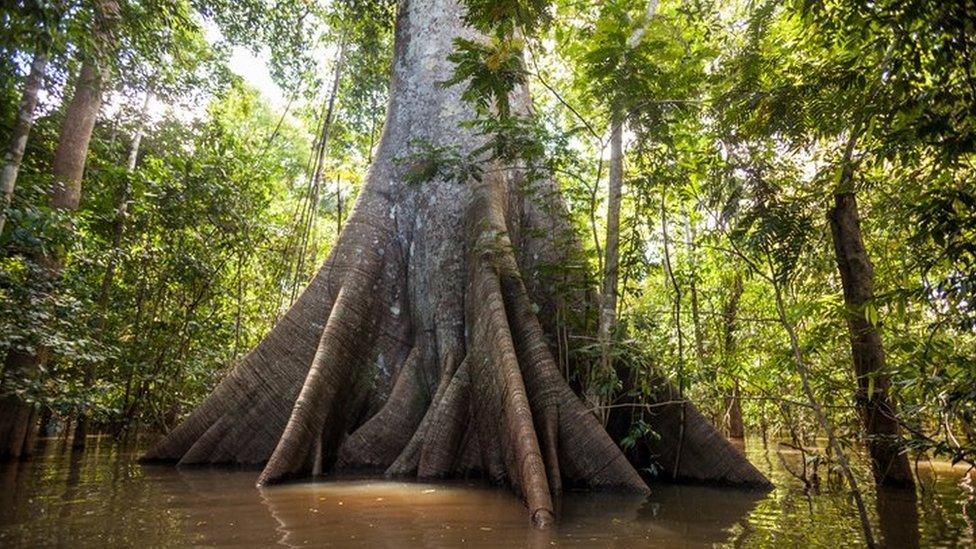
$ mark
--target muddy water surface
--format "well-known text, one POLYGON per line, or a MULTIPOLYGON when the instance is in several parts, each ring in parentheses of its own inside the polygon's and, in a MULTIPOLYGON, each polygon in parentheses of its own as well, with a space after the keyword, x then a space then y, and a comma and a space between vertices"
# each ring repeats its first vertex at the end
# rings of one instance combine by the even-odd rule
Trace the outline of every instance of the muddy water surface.
MULTIPOLYGON (((578 493, 568 494, 561 503, 559 526, 541 533, 530 528, 524 508, 509 492, 475 483, 434 484, 365 479, 348 479, 256 489, 254 470, 196 469, 141 465, 135 461, 138 452, 120 450, 106 439, 93 439, 84 453, 71 454, 50 441, 39 459, 27 464, 0 464, 0 547, 137 547, 186 546, 319 547, 540 547, 563 546, 602 547, 823 546, 836 547, 859 546, 861 537, 854 509, 842 490, 804 491, 803 485, 782 470, 779 456, 749 447, 750 458, 772 476, 778 488, 766 494, 701 487, 654 485, 650 498, 578 493)), ((889 547, 938 546, 974 547, 974 479, 962 470, 939 464, 920 468, 926 490, 914 501, 903 494, 870 494, 869 502, 877 531, 889 547)))

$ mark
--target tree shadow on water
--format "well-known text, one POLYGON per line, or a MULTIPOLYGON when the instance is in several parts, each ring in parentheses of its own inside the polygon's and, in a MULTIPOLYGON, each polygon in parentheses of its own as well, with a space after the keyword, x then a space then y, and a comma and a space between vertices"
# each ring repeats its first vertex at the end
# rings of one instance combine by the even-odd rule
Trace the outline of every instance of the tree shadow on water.
POLYGON ((878 515, 882 546, 912 549, 921 547, 920 527, 917 496, 915 490, 895 489, 879 487, 877 491, 876 508, 878 515))

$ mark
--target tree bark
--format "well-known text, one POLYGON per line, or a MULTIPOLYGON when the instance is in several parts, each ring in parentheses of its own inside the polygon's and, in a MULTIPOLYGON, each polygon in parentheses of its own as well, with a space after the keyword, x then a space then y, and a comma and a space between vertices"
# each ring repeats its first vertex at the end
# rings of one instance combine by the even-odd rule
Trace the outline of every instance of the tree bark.
MULTIPOLYGON (((460 183, 438 175, 420 183, 407 180, 418 168, 406 160, 427 150, 423 145, 452 148, 463 156, 481 147, 485 138, 463 122, 474 115, 458 88, 440 85, 454 69, 447 58, 457 37, 476 38, 475 32, 464 25, 458 0, 405 0, 399 5, 387 122, 361 192, 325 264, 283 318, 183 423, 156 444, 144 458, 192 464, 225 463, 265 464, 257 482, 262 485, 338 471, 373 471, 398 476, 437 477, 479 475, 510 486, 525 501, 532 523, 543 528, 554 520, 555 500, 565 485, 647 492, 648 486, 561 375, 548 342, 553 340, 552 312, 573 299, 561 301, 546 265, 567 255, 554 242, 568 226, 554 181, 527 181, 517 166, 490 165, 482 180, 460 183)), ((526 108, 529 99, 524 88, 514 93, 512 103, 526 108)))
POLYGON ((700 318, 700 307, 698 287, 698 264, 696 227, 690 211, 685 209, 685 243, 688 251, 690 271, 689 284, 690 301, 692 317, 693 333, 695 342, 696 358, 701 366, 705 366, 707 357, 706 356, 705 337, 700 318))
POLYGON ((868 437, 867 443, 876 484, 892 487, 913 488, 914 481, 907 457, 902 451, 902 440, 895 405, 889 396, 891 382, 886 369, 886 361, 881 338, 877 328, 867 317, 865 308, 874 307, 873 269, 864 246, 856 198, 853 192, 837 192, 834 197, 834 206, 830 212, 829 219, 836 260, 842 283, 854 371, 857 381, 856 404, 868 437))
MULTIPOLYGON (((736 272, 729 298, 725 305, 723 313, 724 320, 723 349, 724 374, 730 375, 735 358, 737 347, 738 313, 740 300, 744 290, 741 273, 736 272)), ((739 397, 740 391, 738 375, 732 373, 733 383, 732 394, 725 400, 725 420, 728 437, 735 439, 744 439, 744 426, 742 414, 741 402, 739 397)))
MULTIPOLYGON (((115 43, 114 28, 119 16, 119 8, 116 0, 98 0, 95 4, 95 26, 93 30, 93 50, 86 53, 71 100, 66 111, 52 165, 54 183, 49 194, 50 205, 53 209, 74 212, 80 203, 81 184, 88 147, 101 102, 102 84, 108 80, 108 56, 115 43)), ((33 406, 24 400, 16 392, 0 389, 0 410, 4 419, 0 422, 0 459, 16 458, 28 454, 31 428, 29 424, 33 406)), ((49 353, 41 344, 32 350, 16 349, 9 351, 5 361, 4 378, 30 378, 36 375, 47 361, 49 353)), ((48 251, 33 258, 39 267, 32 283, 41 288, 54 286, 65 260, 56 252, 48 251)))
MULTIPOLYGON (((49 196, 51 206, 57 209, 75 211, 79 206, 81 195, 81 183, 90 141, 96 118, 101 106, 102 85, 108 76, 107 69, 91 61, 87 61, 82 65, 75 87, 73 96, 65 115, 52 165, 52 169, 55 181, 49 196)), ((61 258, 51 258, 59 262, 61 258)))
POLYGON ((11 138, 4 156, 2 171, 0 171, 0 193, 2 193, 2 204, 0 204, 0 234, 2 234, 7 214, 7 210, 11 203, 20 167, 34 120, 35 113, 38 102, 38 93, 42 87, 48 60, 46 45, 39 45, 32 61, 30 71, 26 80, 21 101, 11 134, 11 138))

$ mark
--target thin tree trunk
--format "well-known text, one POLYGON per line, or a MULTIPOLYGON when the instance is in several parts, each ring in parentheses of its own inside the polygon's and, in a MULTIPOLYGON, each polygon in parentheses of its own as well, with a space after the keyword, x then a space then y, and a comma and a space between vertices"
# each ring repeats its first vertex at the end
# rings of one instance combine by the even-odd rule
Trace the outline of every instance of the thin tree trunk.
POLYGON ((855 168, 854 151, 862 132, 868 123, 865 107, 873 101, 882 87, 884 74, 890 62, 896 43, 891 41, 880 64, 880 69, 861 105, 854 113, 854 120, 840 160, 840 173, 834 193, 834 204, 828 215, 836 261, 843 289, 852 360, 857 383, 855 403, 865 428, 875 484, 891 487, 914 488, 914 480, 904 447, 895 405, 889 394, 891 384, 880 334, 876 326, 867 317, 868 309, 877 311, 874 301, 874 272, 864 244, 855 192, 855 168))
MULTIPOLYGON (((640 414, 641 419, 646 420, 658 438, 645 437, 628 452, 628 457, 634 465, 644 470, 652 467, 660 469, 673 479, 688 479, 696 482, 711 481, 769 489, 770 483, 737 449, 718 433, 697 409, 683 399, 683 389, 659 379, 660 386, 653 396, 668 403, 654 407, 653 412, 640 414), (687 446, 694 453, 695 459, 682 461, 682 449, 687 446)), ((671 270, 668 244, 665 196, 662 192, 662 231, 665 243, 666 268, 677 295, 674 311, 678 337, 679 355, 678 378, 683 383, 684 371, 683 337, 680 324, 680 289, 671 270)), ((648 380, 636 380, 633 376, 619 375, 623 388, 616 401, 626 407, 642 405, 644 396, 638 396, 648 380)), ((607 428, 618 442, 629 438, 633 414, 621 413, 622 407, 611 411, 607 428)), ((633 48, 641 41, 654 17, 658 4, 658 0, 648 0, 643 23, 628 38, 628 48, 633 48)))
POLYGON ((243 307, 243 282, 242 271, 244 260, 243 252, 238 252, 237 265, 235 279, 236 277, 236 305, 234 346, 231 356, 234 361, 238 360, 241 343, 241 338, 243 307))
POLYGON ((308 215, 303 220, 303 229, 295 275, 292 286, 291 302, 294 302, 305 269, 307 252, 310 241, 314 239, 315 221, 318 207, 320 186, 321 187, 327 152, 327 147, 334 118, 335 106, 342 74, 346 46, 344 35, 340 43, 339 51, 334 70, 331 89, 328 98, 317 143, 314 164, 311 176, 307 208, 304 212, 308 215))
POLYGON ((886 361, 880 333, 874 323, 869 320, 866 311, 874 307, 873 270, 864 245, 856 199, 854 192, 838 192, 834 198, 834 206, 830 213, 829 218, 836 260, 842 283, 854 371, 857 380, 856 405, 864 425, 874 478, 877 484, 892 487, 914 488, 914 481, 907 457, 904 453, 896 407, 890 396, 890 378, 886 370, 886 361))
POLYGON ((728 425, 728 436, 733 439, 740 440, 744 440, 745 436, 745 430, 740 395, 741 391, 738 379, 733 382, 732 393, 727 403, 728 425))
MULTIPOLYGON (((127 158, 124 183, 120 193, 113 224, 112 245, 97 300, 98 322, 95 332, 96 339, 101 340, 107 325, 110 296, 121 249, 121 245, 124 234, 133 175, 135 171, 144 130, 145 118, 151 95, 147 92, 138 116, 137 126, 134 130, 127 158)), ((78 415, 77 423, 72 446, 76 449, 84 448, 90 420, 85 410, 81 410, 78 415)), ((85 365, 83 377, 83 387, 89 388, 94 380, 95 365, 89 362, 85 365)))
POLYGON ((736 360, 738 319, 739 306, 744 289, 741 273, 736 272, 730 295, 723 311, 724 323, 723 352, 723 373, 733 379, 732 394, 725 400, 725 420, 728 437, 735 439, 744 439, 744 427, 742 415, 738 374, 731 372, 733 364, 736 360))
POLYGON ((848 483, 856 505, 866 545, 871 548, 876 546, 873 533, 859 486, 846 455, 835 434, 832 426, 814 392, 810 383, 810 374, 794 325, 788 318, 780 284, 775 278, 775 271, 772 267, 772 259, 767 255, 767 259, 770 264, 770 282, 774 289, 777 311, 781 324, 787 332, 803 391, 819 425, 827 437, 829 446, 834 452, 843 474, 848 483))
POLYGON ((50 407, 43 407, 38 426, 38 437, 46 437, 50 436, 51 426, 53 419, 53 413, 50 407))
MULTIPOLYGON (((53 209, 72 212, 78 208, 81 194, 81 183, 90 140, 102 98, 102 86, 108 79, 108 56, 115 43, 113 31, 119 15, 119 8, 116 0, 100 0, 95 3, 94 49, 86 53, 75 87, 73 95, 67 109, 52 164, 54 183, 49 195, 50 204, 53 209)), ((9 392, 0 397, 0 453, 0 459, 8 459, 26 455, 30 430, 29 422, 32 415, 32 407, 15 393, 9 392)), ((6 357, 5 377, 14 376, 25 380, 35 376, 48 360, 49 351, 41 345, 32 351, 19 349, 11 350, 6 357)), ((31 283, 39 288, 49 288, 55 285, 65 258, 53 251, 46 251, 34 258, 39 267, 31 283)))
MULTIPOLYGON (((97 116, 101 106, 102 87, 108 75, 107 68, 102 68, 93 61, 86 61, 81 68, 72 99, 67 111, 52 166, 55 183, 49 195, 52 207, 68 211, 76 211, 80 203, 82 178, 87 157, 88 148, 97 116)), ((51 258, 60 263, 62 258, 51 258)))
POLYGON ((8 208, 11 203, 20 167, 34 120, 36 108, 38 103, 38 94, 43 84, 48 58, 46 45, 39 45, 32 61, 30 71, 26 80, 21 101, 11 134, 10 141, 4 155, 2 171, 0 171, 0 193, 2 193, 2 203, 0 203, 0 233, 3 232, 8 208))
POLYGON ((587 387, 587 397, 590 404, 597 412, 602 424, 606 424, 608 415, 604 393, 613 370, 612 351, 612 335, 616 321, 617 289, 619 262, 620 212, 623 176, 622 122, 619 115, 614 115, 611 125, 607 215, 607 230, 604 267, 597 335, 601 350, 600 360, 595 375, 591 375, 587 387))
POLYGON ((691 212, 686 209, 685 214, 685 241, 689 256, 689 265, 691 270, 689 280, 689 289, 693 328, 693 333, 695 341, 696 357, 700 365, 704 367, 706 360, 706 355, 704 335, 700 319, 700 305, 697 281, 698 271, 698 260, 696 250, 696 228, 691 217, 691 212))
POLYGON ((341 234, 343 219, 343 207, 341 189, 341 176, 337 175, 336 182, 336 188, 335 195, 337 206, 337 224, 336 228, 337 230, 336 234, 341 234))
MULTIPOLYGON (((375 114, 370 117, 370 123, 369 138, 367 154, 367 163, 371 164, 373 160, 374 149, 375 145, 375 136, 377 116, 375 114)), ((371 113, 376 113, 378 109, 376 104, 375 97, 371 97, 371 113)))
MULTIPOLYGON (((605 427, 609 418, 609 411, 605 406, 607 398, 600 393, 605 391, 613 372, 612 350, 612 336, 616 322, 617 290, 619 271, 620 212, 623 177, 623 147, 622 142, 624 114, 619 105, 614 104, 612 109, 610 135, 610 154, 608 174, 607 232, 602 269, 602 286, 600 295, 597 331, 597 337, 601 350, 600 360, 594 376, 592 370, 586 389, 587 399, 597 412, 602 423, 605 427)), ((625 58, 628 50, 636 46, 641 40, 656 10, 658 0, 651 0, 647 6, 644 21, 629 38, 626 49, 622 54, 625 58)), ((600 251, 596 234, 594 234, 598 256, 600 251)), ((595 229, 595 221, 591 207, 591 222, 595 229)), ((593 199, 597 191, 594 185, 593 199)))
MULTIPOLYGON (((125 380, 122 403, 120 409, 120 414, 116 417, 115 434, 117 436, 127 430, 131 418, 127 415, 130 405, 130 400, 132 393, 133 380, 135 373, 130 363, 125 370, 125 380)), ((133 323, 133 333, 138 334, 142 334, 142 327, 143 315, 147 282, 147 277, 139 277, 137 289, 135 293, 135 315, 133 323)))
POLYGON ((660 209, 661 215, 661 227, 664 257, 664 265, 666 277, 665 287, 669 281, 674 291, 673 310, 673 319, 676 331, 678 352, 677 363, 677 395, 680 403, 678 435, 677 446, 672 470, 672 478, 676 479, 681 476, 682 454, 686 424, 686 406, 684 400, 685 368, 684 351, 684 343, 681 318, 682 291, 677 279, 672 265, 669 240, 666 200, 666 190, 662 188, 660 209))

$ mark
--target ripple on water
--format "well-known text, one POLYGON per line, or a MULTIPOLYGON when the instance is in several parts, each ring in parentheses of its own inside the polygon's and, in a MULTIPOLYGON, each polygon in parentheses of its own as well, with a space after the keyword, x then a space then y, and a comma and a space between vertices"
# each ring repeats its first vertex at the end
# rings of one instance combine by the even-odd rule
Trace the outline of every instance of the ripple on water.
MULTIPOLYGON (((170 466, 142 466, 135 461, 136 452, 120 451, 106 439, 94 438, 84 453, 68 454, 50 442, 38 460, 23 464, 0 464, 0 547, 72 546, 212 546, 455 547, 538 547, 561 546, 602 547, 823 546, 844 547, 861 545, 861 536, 853 507, 842 489, 811 494, 783 470, 775 456, 765 460, 758 445, 746 448, 756 464, 764 465, 778 488, 766 494, 698 486, 654 485, 649 499, 598 493, 570 493, 560 502, 558 527, 541 533, 530 528, 524 507, 510 492, 475 482, 425 483, 350 478, 256 489, 254 470, 224 469, 180 469, 170 466)), ((966 481, 959 469, 923 465, 921 472, 927 488, 917 502, 900 494, 869 495, 873 521, 889 546, 973 546, 974 510, 972 479, 966 481)))

